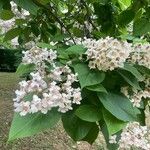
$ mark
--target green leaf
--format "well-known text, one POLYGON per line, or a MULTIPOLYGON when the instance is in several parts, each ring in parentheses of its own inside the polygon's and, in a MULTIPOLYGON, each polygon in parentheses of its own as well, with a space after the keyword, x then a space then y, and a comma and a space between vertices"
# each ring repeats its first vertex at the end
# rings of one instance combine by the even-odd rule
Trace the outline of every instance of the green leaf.
POLYGON ((75 112, 67 112, 69 113, 65 113, 62 117, 62 119, 63 125, 65 130, 68 134, 74 141, 78 141, 84 139, 90 131, 94 123, 84 121, 78 118, 74 113, 75 112))
POLYGON ((126 82, 136 89, 141 90, 141 88, 136 78, 131 74, 130 74, 127 72, 123 70, 120 70, 119 73, 124 79, 126 82))
POLYGON ((15 114, 13 119, 9 134, 9 140, 7 141, 11 141, 15 139, 20 138, 31 136, 42 131, 47 129, 50 128, 54 127, 59 120, 61 115, 56 111, 58 110, 51 110, 46 114, 38 113, 34 114, 30 114, 25 116, 24 117, 19 115, 20 114, 15 114))
POLYGON ((4 41, 8 41, 13 39, 20 35, 21 31, 21 29, 19 28, 15 28, 11 29, 5 34, 4 41))
POLYGON ((45 5, 51 1, 49 0, 37 0, 38 2, 44 5, 45 5))
POLYGON ((65 52, 69 55, 80 55, 86 52, 86 49, 80 45, 76 45, 72 46, 67 49, 66 50, 65 52))
POLYGON ((133 65, 125 63, 124 66, 124 68, 123 69, 128 71, 132 74, 140 81, 144 80, 144 77, 142 75, 133 65))
POLYGON ((96 123, 94 124, 93 125, 86 137, 83 139, 81 140, 85 141, 89 142, 88 143, 92 145, 95 140, 97 139, 99 131, 99 128, 97 124, 96 123))
POLYGON ((15 22, 16 25, 22 25, 28 22, 24 19, 16 19, 15 22))
POLYGON ((138 20, 134 22, 133 30, 133 34, 136 36, 141 36, 148 33, 149 31, 150 33, 150 21, 144 18, 142 18, 138 19, 138 20))
POLYGON ((96 84, 98 85, 94 85, 86 87, 86 89, 90 90, 91 91, 102 92, 107 93, 107 91, 102 84, 96 84))
POLYGON ((38 45, 37 46, 41 48, 42 48, 55 49, 56 47, 57 46, 53 46, 49 44, 40 42, 36 44, 38 45))
POLYGON ((128 8, 131 4, 131 0, 118 0, 118 2, 120 5, 122 10, 124 10, 128 8))
POLYGON ((90 122, 94 122, 98 121, 102 118, 102 114, 100 110, 101 109, 93 105, 84 105, 80 106, 76 111, 75 114, 82 120, 90 122))
POLYGON ((145 75, 150 77, 150 69, 147 68, 143 66, 137 65, 135 66, 139 71, 140 72, 145 75))
POLYGON ((94 70, 90 70, 88 66, 85 64, 78 64, 74 66, 75 72, 78 73, 78 76, 80 84, 82 89, 85 87, 98 84, 102 82, 104 80, 105 76, 106 75, 102 72, 94 70))
POLYGON ((105 109, 103 107, 102 112, 103 112, 103 116, 105 123, 106 123, 109 134, 109 136, 110 136, 116 133, 121 130, 125 127, 127 123, 120 120, 119 120, 110 113, 105 109))
POLYGON ((0 18, 4 20, 9 20, 13 18, 14 17, 14 13, 13 15, 12 11, 8 10, 2 10, 0 13, 0 18))
MULTIPOLYGON (((109 143, 109 137, 110 139, 108 129, 106 124, 104 120, 100 121, 102 122, 99 122, 100 127, 104 137, 107 145, 107 149, 110 150, 117 150, 118 148, 118 144, 113 144, 109 143)), ((115 135, 119 136, 121 135, 118 135, 118 133, 115 135)))
POLYGON ((100 100, 105 108, 106 109, 113 115, 120 120, 125 121, 125 122, 128 121, 135 121, 137 118, 137 114, 140 113, 136 107, 135 109, 129 99, 122 95, 119 95, 111 93, 106 94, 104 93, 98 93, 99 100, 100 100))
POLYGON ((121 13, 118 17, 118 24, 121 26, 126 26, 128 24, 134 19, 135 13, 133 10, 129 9, 126 10, 122 12, 121 13))
POLYGON ((27 65, 23 64, 20 64, 18 67, 16 72, 19 76, 22 75, 31 73, 33 70, 34 72, 35 66, 34 64, 25 64, 27 65))
POLYGON ((28 0, 13 0, 18 6, 30 12, 31 14, 36 15, 39 8, 35 3, 32 2, 34 1, 28 0))

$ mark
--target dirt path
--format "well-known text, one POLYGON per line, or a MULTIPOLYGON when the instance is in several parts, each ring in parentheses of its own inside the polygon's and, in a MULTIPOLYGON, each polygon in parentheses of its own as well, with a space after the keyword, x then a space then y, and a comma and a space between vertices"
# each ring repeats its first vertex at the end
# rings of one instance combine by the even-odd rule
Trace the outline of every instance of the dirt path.
POLYGON ((103 149, 95 143, 93 147, 90 146, 86 143, 82 142, 79 144, 77 144, 70 139, 66 134, 63 129, 61 123, 56 127, 55 128, 45 132, 37 135, 31 138, 25 138, 21 140, 14 141, 13 143, 6 145, 7 140, 8 138, 8 134, 12 119, 13 115, 13 106, 12 99, 14 96, 14 92, 16 88, 18 80, 18 79, 14 73, 0 73, 0 150, 98 150, 103 149))

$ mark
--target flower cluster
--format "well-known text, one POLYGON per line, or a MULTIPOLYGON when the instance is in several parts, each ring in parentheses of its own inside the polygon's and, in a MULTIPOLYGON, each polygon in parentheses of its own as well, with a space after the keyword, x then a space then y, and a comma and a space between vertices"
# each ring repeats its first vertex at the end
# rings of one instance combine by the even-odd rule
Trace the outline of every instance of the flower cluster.
POLYGON ((90 39, 85 39, 82 43, 87 49, 86 53, 87 57, 87 60, 89 60, 89 67, 92 69, 96 68, 103 71, 112 70, 116 69, 114 68, 123 67, 124 65, 124 63, 129 56, 130 53, 132 49, 130 44, 126 42, 122 42, 116 39, 108 37, 107 37, 104 39, 94 40, 90 39))
POLYGON ((32 79, 27 81, 22 81, 19 83, 20 87, 20 89, 16 91, 16 97, 14 100, 15 111, 21 113, 19 114, 23 116, 29 113, 33 113, 40 112, 45 114, 50 110, 55 107, 59 109, 57 110, 63 113, 67 112, 69 110, 73 109, 72 106, 74 104, 80 104, 81 99, 82 100, 81 96, 81 92, 80 88, 76 88, 74 87, 74 83, 78 81, 77 78, 77 74, 72 73, 72 70, 67 65, 65 66, 57 66, 54 60, 57 56, 55 51, 37 48, 32 49, 29 51, 24 52, 25 56, 23 58, 23 63, 28 64, 32 63, 36 64, 36 73, 32 73, 30 74, 32 79), (48 61, 51 65, 52 68, 50 72, 47 72, 44 74, 41 73, 40 66, 44 63, 42 66, 44 70, 47 67, 44 61, 48 61), (28 99, 26 102, 26 97, 29 96, 30 94, 30 102, 28 99))
MULTIPOLYGON (((125 149, 125 150, 127 149, 136 148, 144 150, 149 150, 150 148, 150 144, 148 140, 148 137, 149 131, 146 126, 142 126, 137 122, 131 122, 133 123, 128 123, 125 129, 124 128, 122 134, 121 132, 121 137, 118 143, 119 144, 119 148, 117 149, 121 150, 125 149)), ((116 140, 110 140, 111 143, 117 143, 116 140)), ((116 137, 116 135, 110 138, 111 139, 115 139, 116 137)))
POLYGON ((150 69, 150 44, 146 44, 146 43, 144 44, 138 44, 134 45, 133 50, 133 54, 132 52, 131 57, 129 61, 133 62, 135 64, 136 62, 139 66, 140 65, 144 66, 150 69))
POLYGON ((36 70, 37 70, 42 73, 44 73, 46 65, 45 66, 45 62, 49 62, 52 65, 54 65, 54 61, 57 57, 56 51, 51 50, 43 49, 40 48, 35 46, 36 47, 34 47, 27 51, 23 51, 24 57, 22 59, 22 63, 25 64, 35 64, 36 66, 36 70))

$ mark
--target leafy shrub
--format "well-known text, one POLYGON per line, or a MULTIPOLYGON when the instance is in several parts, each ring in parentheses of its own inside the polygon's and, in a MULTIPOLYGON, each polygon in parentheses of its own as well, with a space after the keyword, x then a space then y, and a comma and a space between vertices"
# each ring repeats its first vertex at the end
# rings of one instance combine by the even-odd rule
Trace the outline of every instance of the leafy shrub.
POLYGON ((21 51, 19 50, 1 49, 0 50, 0 71, 7 71, 5 72, 14 71, 12 72, 16 71, 16 70, 18 66, 21 61, 21 51))

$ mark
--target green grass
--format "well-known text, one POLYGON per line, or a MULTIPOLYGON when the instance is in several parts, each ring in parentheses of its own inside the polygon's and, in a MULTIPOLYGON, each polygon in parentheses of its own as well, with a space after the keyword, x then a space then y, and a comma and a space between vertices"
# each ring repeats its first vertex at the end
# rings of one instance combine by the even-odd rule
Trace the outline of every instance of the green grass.
POLYGON ((13 73, 0 73, 0 150, 98 150, 102 149, 99 144, 103 142, 102 137, 99 137, 99 140, 92 147, 86 143, 84 142, 79 143, 81 144, 77 144, 70 139, 64 131, 62 126, 60 122, 54 129, 53 129, 46 131, 35 136, 17 140, 12 142, 7 145, 7 141, 9 132, 9 130, 13 116, 13 104, 12 100, 15 95, 14 94, 16 88, 17 90, 17 83, 20 79, 13 73))

